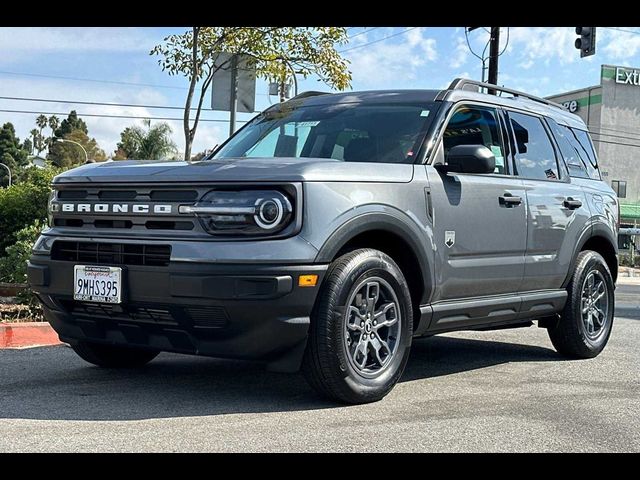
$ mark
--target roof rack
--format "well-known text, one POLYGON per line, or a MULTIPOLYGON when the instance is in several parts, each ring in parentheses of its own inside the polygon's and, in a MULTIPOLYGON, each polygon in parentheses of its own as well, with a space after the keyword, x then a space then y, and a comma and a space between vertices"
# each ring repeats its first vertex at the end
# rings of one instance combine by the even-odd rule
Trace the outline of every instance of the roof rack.
POLYGON ((464 90, 466 86, 470 85, 478 87, 479 93, 483 87, 489 91, 491 90, 503 92, 511 94, 515 97, 523 97, 536 102, 560 108, 566 110, 563 106, 555 102, 519 91, 491 84, 468 79, 462 78, 455 78, 449 86, 447 90, 464 90))

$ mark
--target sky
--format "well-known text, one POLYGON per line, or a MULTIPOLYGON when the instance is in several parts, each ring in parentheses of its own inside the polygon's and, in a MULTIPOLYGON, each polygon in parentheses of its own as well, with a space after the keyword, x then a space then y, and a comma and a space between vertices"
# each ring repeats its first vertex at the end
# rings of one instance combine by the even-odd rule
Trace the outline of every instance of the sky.
MULTIPOLYGON (((62 112, 61 119, 73 108, 88 125, 89 133, 108 155, 112 154, 124 128, 134 124, 143 125, 143 120, 83 116, 83 114, 102 114, 144 117, 181 117, 181 110, 155 109, 140 107, 85 105, 59 102, 75 102, 82 101, 183 107, 188 86, 187 79, 180 76, 170 76, 158 66, 157 59, 148 52, 167 35, 186 31, 188 27, 156 28, 72 28, 18 27, 0 29, 0 97, 23 97, 52 100, 57 102, 11 100, 0 98, 0 110, 16 110, 40 112, 62 112)), ((481 61, 470 52, 469 46, 480 56, 489 37, 483 28, 469 32, 467 45, 464 27, 348 27, 349 43, 337 48, 350 63, 353 90, 421 88, 445 88, 455 76, 481 80, 481 61)), ((600 64, 610 64, 640 67, 640 27, 598 27, 596 55, 582 59, 574 45, 574 27, 502 27, 501 32, 501 49, 498 84, 543 96, 599 84, 600 64)), ((193 153, 212 148, 228 136, 228 112, 205 111, 202 118, 213 121, 200 123, 193 146, 193 153)), ((35 127, 36 113, 0 112, 0 124, 12 121, 21 140, 35 127)), ((268 95, 268 83, 258 79, 256 90, 256 110, 262 110, 278 99, 268 95)), ((181 120, 169 120, 178 151, 185 150, 181 120)), ((315 78, 299 79, 299 90, 331 90, 315 78)), ((251 119, 252 114, 238 113, 238 121, 251 119)), ((204 105, 211 103, 208 96, 204 105)))

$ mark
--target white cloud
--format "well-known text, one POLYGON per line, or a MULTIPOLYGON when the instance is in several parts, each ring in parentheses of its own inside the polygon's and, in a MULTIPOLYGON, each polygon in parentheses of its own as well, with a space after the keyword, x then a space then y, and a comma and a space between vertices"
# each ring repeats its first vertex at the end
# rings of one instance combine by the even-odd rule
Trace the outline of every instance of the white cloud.
MULTIPOLYGON (((611 57, 614 61, 623 60, 627 60, 635 56, 640 50, 640 30, 635 29, 638 33, 623 32, 623 31, 599 28, 597 38, 596 53, 601 48, 603 52, 611 57), (602 48, 599 44, 603 44, 602 48)), ((626 26, 625 30, 635 30, 627 27, 626 26)))
MULTIPOLYGON (((350 68, 353 74, 353 78, 355 86, 373 87, 377 88, 396 87, 404 80, 411 80, 416 78, 418 69, 428 63, 437 60, 438 56, 435 39, 425 36, 425 28, 416 28, 393 40, 381 42, 347 52, 347 56, 351 62, 350 68)), ((381 29, 376 31, 378 39, 388 35, 394 30, 381 29)))
POLYGON ((508 52, 521 59, 521 68, 529 68, 534 64, 530 62, 542 62, 545 66, 558 62, 562 65, 573 62, 580 58, 574 46, 576 35, 573 27, 511 27, 509 33, 509 39, 508 52))
POLYGON ((455 46, 449 60, 449 66, 454 69, 457 69, 466 64, 470 54, 468 46, 465 40, 459 35, 456 36, 455 46))
POLYGON ((97 27, 85 28, 58 27, 54 28, 22 27, 7 27, 0 29, 0 51, 24 53, 26 51, 42 52, 61 51, 111 51, 115 52, 148 50, 159 41, 157 35, 153 35, 148 29, 134 28, 97 27))

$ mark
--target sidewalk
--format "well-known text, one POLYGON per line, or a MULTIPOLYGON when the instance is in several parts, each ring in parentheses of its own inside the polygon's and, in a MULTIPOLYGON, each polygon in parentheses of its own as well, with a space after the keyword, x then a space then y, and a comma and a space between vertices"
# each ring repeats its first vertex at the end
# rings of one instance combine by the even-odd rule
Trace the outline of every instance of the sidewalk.
POLYGON ((638 268, 625 267, 621 266, 619 269, 619 273, 618 278, 616 283, 620 285, 640 285, 640 269, 638 268))

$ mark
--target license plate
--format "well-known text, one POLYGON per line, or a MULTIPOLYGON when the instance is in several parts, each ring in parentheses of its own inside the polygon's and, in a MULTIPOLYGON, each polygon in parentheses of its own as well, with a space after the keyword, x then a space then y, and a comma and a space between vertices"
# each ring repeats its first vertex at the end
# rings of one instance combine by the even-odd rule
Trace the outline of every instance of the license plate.
POLYGON ((121 298, 122 284, 121 280, 122 274, 122 269, 118 267, 100 266, 94 266, 74 265, 74 299, 84 301, 106 303, 121 303, 121 298))

